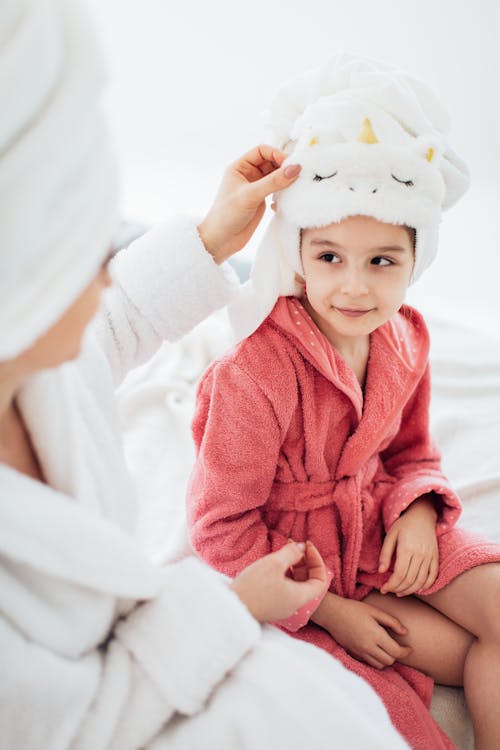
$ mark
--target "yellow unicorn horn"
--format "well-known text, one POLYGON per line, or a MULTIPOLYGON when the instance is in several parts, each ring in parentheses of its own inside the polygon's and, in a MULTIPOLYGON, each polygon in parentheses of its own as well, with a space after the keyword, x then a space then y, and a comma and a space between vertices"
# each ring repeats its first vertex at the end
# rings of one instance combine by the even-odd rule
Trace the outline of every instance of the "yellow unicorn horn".
POLYGON ((362 124, 361 130, 357 140, 359 142, 370 144, 380 143, 379 142, 373 130, 373 128, 369 118, 365 118, 362 124))

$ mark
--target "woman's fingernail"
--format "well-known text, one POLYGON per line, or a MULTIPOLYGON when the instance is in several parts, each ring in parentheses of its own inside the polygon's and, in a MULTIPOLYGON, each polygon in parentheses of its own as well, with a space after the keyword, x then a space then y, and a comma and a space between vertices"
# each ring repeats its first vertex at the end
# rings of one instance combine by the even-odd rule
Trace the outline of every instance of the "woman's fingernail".
POLYGON ((304 551, 306 546, 304 542, 298 542, 300 543, 296 543, 298 548, 303 552, 304 551))
POLYGON ((284 175, 287 179, 291 179, 296 176, 298 175, 302 168, 300 164, 297 164, 293 165, 287 165, 284 170, 284 175))

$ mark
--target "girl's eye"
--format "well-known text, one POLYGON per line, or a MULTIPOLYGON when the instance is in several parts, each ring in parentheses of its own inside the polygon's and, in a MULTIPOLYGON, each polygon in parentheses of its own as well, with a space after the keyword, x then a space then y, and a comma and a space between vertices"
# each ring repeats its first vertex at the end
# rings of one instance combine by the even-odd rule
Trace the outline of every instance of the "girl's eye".
POLYGON ((320 256, 320 260, 324 261, 328 263, 334 263, 339 261, 339 259, 337 255, 333 253, 326 253, 320 256))
POLYGON ((378 266, 387 266, 394 265, 393 261, 387 258, 379 256, 373 258, 371 262, 373 265, 378 266))

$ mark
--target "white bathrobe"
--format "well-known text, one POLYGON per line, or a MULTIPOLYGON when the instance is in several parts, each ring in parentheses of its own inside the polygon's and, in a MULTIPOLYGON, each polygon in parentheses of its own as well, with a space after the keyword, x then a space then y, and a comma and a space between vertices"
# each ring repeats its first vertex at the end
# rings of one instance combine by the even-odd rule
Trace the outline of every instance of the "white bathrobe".
POLYGON ((112 391, 129 369, 150 357, 163 339, 177 339, 203 318, 229 300, 236 281, 206 253, 191 222, 185 221, 159 227, 118 255, 112 265, 116 283, 108 293, 102 312, 86 336, 79 359, 29 379, 18 400, 48 484, 44 485, 0 464, 0 747, 14 750, 178 748, 187 749, 348 748, 398 750, 407 747, 391 726, 381 702, 370 688, 324 653, 268 626, 261 628, 221 577, 193 558, 162 568, 151 565, 134 538, 135 499, 122 454, 119 429, 112 391))

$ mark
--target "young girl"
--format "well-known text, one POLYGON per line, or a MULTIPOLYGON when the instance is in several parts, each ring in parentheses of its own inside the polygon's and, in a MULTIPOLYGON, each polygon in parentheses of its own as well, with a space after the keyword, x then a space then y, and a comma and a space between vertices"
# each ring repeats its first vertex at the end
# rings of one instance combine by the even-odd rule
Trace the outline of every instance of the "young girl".
POLYGON ((464 686, 474 726, 476 750, 500 748, 500 725, 495 688, 500 678, 500 547, 455 527, 461 504, 440 469, 440 456, 429 435, 429 339, 420 313, 403 304, 406 289, 434 259, 441 210, 456 201, 468 185, 466 168, 446 143, 447 119, 429 88, 394 68, 342 55, 282 89, 269 112, 277 138, 303 170, 293 187, 276 197, 276 212, 257 256, 250 283, 230 311, 240 344, 209 368, 200 382, 193 432, 198 454, 188 492, 188 514, 193 547, 209 564, 230 575, 292 539, 313 541, 328 567, 329 592, 278 625, 326 650, 373 685, 384 700, 392 720, 414 749, 454 747, 428 714, 433 682, 464 686))

